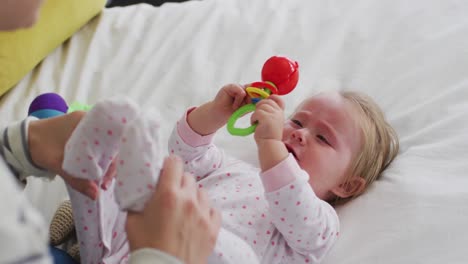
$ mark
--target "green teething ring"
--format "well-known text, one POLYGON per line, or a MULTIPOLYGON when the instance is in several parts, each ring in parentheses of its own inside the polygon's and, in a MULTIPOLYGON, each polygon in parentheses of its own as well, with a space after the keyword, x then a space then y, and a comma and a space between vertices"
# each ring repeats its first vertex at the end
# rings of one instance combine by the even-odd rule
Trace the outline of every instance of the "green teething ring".
POLYGON ((254 132, 257 125, 256 124, 249 126, 251 127, 244 128, 240 128, 234 127, 237 120, 241 117, 250 112, 256 111, 255 110, 255 104, 248 104, 241 107, 232 114, 228 121, 227 126, 227 130, 228 130, 230 134, 238 136, 246 136, 251 134, 254 132))
POLYGON ((88 111, 93 108, 92 107, 92 106, 84 104, 77 102, 73 102, 69 107, 67 113, 69 113, 77 111, 88 111))

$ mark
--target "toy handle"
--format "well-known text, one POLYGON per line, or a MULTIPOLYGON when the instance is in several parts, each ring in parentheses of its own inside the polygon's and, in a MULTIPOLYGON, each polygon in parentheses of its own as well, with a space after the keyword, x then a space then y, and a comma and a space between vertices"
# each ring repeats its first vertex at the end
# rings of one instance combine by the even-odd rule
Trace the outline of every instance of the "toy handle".
POLYGON ((251 134, 255 131, 257 124, 254 124, 249 127, 245 128, 240 128, 234 127, 237 120, 241 117, 250 112, 256 111, 255 110, 255 104, 246 104, 235 111, 228 120, 227 127, 228 132, 232 135, 239 136, 247 136, 251 134))

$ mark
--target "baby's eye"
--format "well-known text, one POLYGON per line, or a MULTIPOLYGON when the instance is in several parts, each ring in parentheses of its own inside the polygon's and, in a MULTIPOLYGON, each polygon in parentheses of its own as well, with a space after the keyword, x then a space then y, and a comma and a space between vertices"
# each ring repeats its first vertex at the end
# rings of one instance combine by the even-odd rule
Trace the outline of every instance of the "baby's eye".
POLYGON ((326 144, 331 146, 331 145, 328 141, 324 136, 319 134, 318 136, 317 134, 317 138, 321 141, 325 143, 326 143, 326 144))
POLYGON ((302 128, 303 127, 301 122, 297 120, 293 119, 290 121, 292 122, 298 126, 302 128))

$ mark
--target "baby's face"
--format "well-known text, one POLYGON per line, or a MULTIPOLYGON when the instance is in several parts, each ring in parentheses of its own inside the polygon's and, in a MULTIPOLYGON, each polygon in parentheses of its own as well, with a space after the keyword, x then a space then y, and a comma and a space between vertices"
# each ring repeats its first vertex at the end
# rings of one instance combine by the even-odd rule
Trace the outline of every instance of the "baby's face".
POLYGON ((305 100, 292 116, 291 118, 286 121, 283 132, 283 141, 288 149, 295 157, 302 169, 308 172, 310 177, 309 182, 317 196, 322 199, 327 200, 333 197, 333 189, 338 186, 343 182, 350 172, 350 166, 354 158, 360 150, 362 139, 362 134, 356 118, 357 113, 349 101, 344 98, 338 93, 323 93, 305 100))

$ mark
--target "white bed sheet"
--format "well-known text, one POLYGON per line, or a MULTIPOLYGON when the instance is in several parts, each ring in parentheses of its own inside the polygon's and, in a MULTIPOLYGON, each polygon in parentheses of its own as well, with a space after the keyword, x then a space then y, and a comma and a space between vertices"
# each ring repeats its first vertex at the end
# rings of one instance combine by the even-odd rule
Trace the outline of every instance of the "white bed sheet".
MULTIPOLYGON (((322 90, 351 88, 369 93, 381 105, 401 139, 401 153, 384 175, 364 195, 338 209, 342 225, 341 238, 324 263, 468 263, 465 247, 468 243, 468 99, 468 2, 451 0, 379 0, 336 1, 322 0, 258 0, 252 1, 230 0, 204 0, 175 4, 166 4, 159 8, 142 5, 106 10, 47 58, 13 90, 1 99, 0 113, 4 123, 25 117, 30 100, 42 92, 58 92, 68 101, 92 103, 116 94, 128 95, 145 106, 154 106, 161 110, 165 123, 162 133, 167 136, 176 120, 186 108, 211 99, 222 85, 229 82, 245 83, 259 80, 262 63, 272 55, 287 55, 300 63, 300 80, 298 88, 285 97, 288 113, 304 97, 322 90)), ((27 188, 27 194, 48 220, 60 201, 67 197, 61 179, 48 184, 34 179, 27 188)), ((217 137, 217 142, 234 156, 256 163, 255 145, 251 137, 239 138, 230 136, 223 130, 217 137)))

